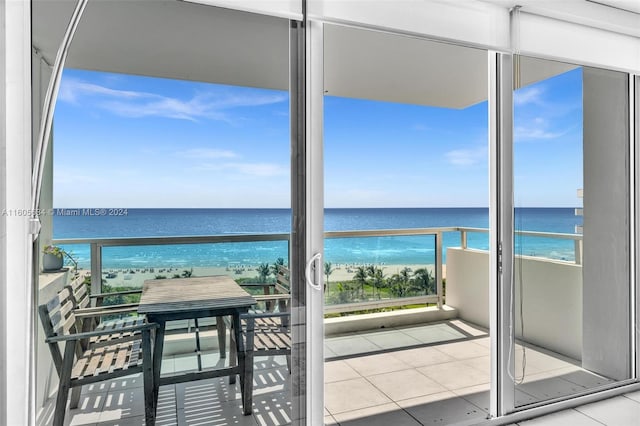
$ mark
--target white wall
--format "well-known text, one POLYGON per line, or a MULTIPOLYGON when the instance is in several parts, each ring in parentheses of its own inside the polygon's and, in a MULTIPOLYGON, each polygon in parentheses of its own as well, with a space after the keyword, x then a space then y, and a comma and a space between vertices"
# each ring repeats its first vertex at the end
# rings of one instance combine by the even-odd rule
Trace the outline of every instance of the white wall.
POLYGON ((309 0, 308 5, 309 18, 326 20, 334 22, 356 23, 368 26, 374 26, 401 32, 421 34, 447 40, 455 40, 470 44, 501 49, 509 49, 509 18, 507 9, 483 2, 468 0, 443 1, 405 0, 382 1, 376 0, 309 0))
POLYGON ((302 20, 302 4, 300 0, 184 0, 189 2, 198 3, 244 11, 272 16, 282 17, 289 19, 302 20))
MULTIPOLYGON (((30 202, 31 141, 31 80, 30 1, 0 0, 0 36, 2 63, 0 69, 0 90, 5 95, 0 97, 2 104, 0 108, 0 186, 0 206, 13 212, 19 209, 28 210, 30 202)), ((0 423, 10 425, 28 425, 30 421, 30 391, 29 380, 32 367, 30 345, 31 328, 30 279, 31 267, 28 254, 30 246, 27 217, 8 213, 0 216, 0 300, 0 361, 0 385, 3 389, 0 407, 0 423)))
MULTIPOLYGON (((590 27, 532 14, 522 13, 521 17, 520 44, 519 49, 523 55, 543 55, 548 58, 556 58, 564 62, 568 62, 605 67, 615 69, 640 72, 640 38, 590 27)), ((640 18, 636 24, 640 27, 640 18)))
MULTIPOLYGON (((523 340, 578 360, 582 359, 582 270, 581 266, 564 262, 544 260, 531 257, 518 257, 514 267, 517 278, 522 267, 524 319, 525 328, 523 340)), ((450 248, 447 251, 447 269, 446 304, 457 309, 461 318, 485 327, 489 327, 489 254, 485 251, 450 248)), ((519 310, 515 311, 517 336, 520 337, 519 310)), ((520 293, 516 290, 515 299, 517 307, 520 293)), ((516 277, 517 289, 521 288, 516 277)))
MULTIPOLYGON (((5 310, 7 278, 3 271, 6 271, 7 249, 6 218, 0 214, 0 310, 5 310)), ((6 171, 6 102, 0 102, 0 129, 2 133, 0 136, 0 194, 6 194, 7 178, 6 171)), ((6 413, 6 391, 7 363, 3 362, 0 365, 0 413, 6 413)), ((6 57, 5 48, 4 44, 0 50, 0 99, 6 99, 6 57)), ((7 323, 4 320, 4 316, 0 315, 0 357, 4 357, 6 350, 7 323)), ((0 28, 4 29, 0 33, 0 40, 5 40, 5 35, 4 30, 6 27, 6 10, 5 0, 0 0, 0 28)), ((6 210, 6 198, 0 195, 0 211, 6 210)), ((0 424, 4 424, 5 420, 3 414, 0 414, 0 424)))
POLYGON ((622 70, 640 72, 640 17, 636 14, 592 3, 576 1, 572 2, 525 0, 516 25, 517 33, 512 46, 511 21, 508 7, 515 4, 498 0, 475 1, 471 0, 442 1, 438 0, 309 0, 308 11, 311 19, 381 28, 403 33, 412 33, 439 39, 480 46, 500 51, 518 51, 524 54, 622 70))
POLYGON ((583 138, 584 186, 583 195, 584 237, 583 252, 584 274, 584 367, 616 380, 630 378, 630 304, 629 187, 629 139, 628 76, 623 73, 584 67, 583 88, 583 138))

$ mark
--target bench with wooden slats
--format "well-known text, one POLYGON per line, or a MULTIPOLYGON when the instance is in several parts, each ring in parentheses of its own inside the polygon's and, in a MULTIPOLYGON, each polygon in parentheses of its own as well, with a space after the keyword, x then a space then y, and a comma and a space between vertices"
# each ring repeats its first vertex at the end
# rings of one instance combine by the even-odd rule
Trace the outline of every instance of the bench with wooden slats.
POLYGON ((66 287, 47 303, 39 306, 38 310, 46 338, 59 379, 59 384, 53 423, 54 426, 63 426, 67 400, 71 391, 71 408, 77 407, 82 385, 108 380, 141 372, 143 373, 146 425, 155 425, 155 409, 154 405, 151 342, 151 330, 157 328, 157 324, 141 323, 138 319, 118 325, 118 334, 125 337, 116 340, 112 329, 106 329, 83 332, 78 330, 78 323, 75 313, 75 301, 71 287, 66 287), (103 344, 83 346, 81 342, 104 340, 103 344), (62 352, 59 344, 63 344, 64 349, 62 352))

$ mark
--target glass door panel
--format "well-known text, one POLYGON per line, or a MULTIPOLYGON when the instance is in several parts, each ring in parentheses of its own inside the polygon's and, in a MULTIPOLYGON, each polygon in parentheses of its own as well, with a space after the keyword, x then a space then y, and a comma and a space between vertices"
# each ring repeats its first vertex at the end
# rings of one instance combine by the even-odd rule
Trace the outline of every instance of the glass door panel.
POLYGON ((489 323, 488 154, 487 51, 367 30, 324 25, 324 83, 325 250, 324 275, 325 327, 325 424, 373 421, 389 424, 432 423, 454 424, 487 417, 489 409, 490 360, 489 323))
MULTIPOLYGON (((53 170, 45 180, 53 191, 53 242, 72 252, 77 265, 93 292, 139 291, 147 281, 188 284, 189 278, 226 275, 259 300, 252 310, 271 313, 283 331, 292 324, 285 315, 300 288, 289 284, 294 274, 291 249, 293 215, 305 215, 296 204, 291 185, 293 123, 297 123, 299 110, 293 106, 299 93, 289 87, 299 76, 290 74, 290 63, 296 63, 298 51, 289 47, 292 23, 285 19, 184 2, 160 5, 149 2, 127 2, 116 5, 106 2, 96 5, 96 15, 121 17, 119 30, 105 43, 95 44, 96 58, 108 58, 102 62, 84 58, 85 67, 97 70, 65 69, 55 119, 53 170), (276 301, 264 300, 275 293, 276 301), (209 40, 201 47, 197 40, 209 40), (145 37, 131 36, 143 32, 145 37)), ((252 415, 243 417, 240 378, 232 385, 227 377, 188 381, 161 387, 157 417, 172 424, 244 423, 277 425, 293 423, 293 404, 302 404, 294 411, 303 413, 305 400, 292 400, 292 380, 301 376, 290 372, 304 364, 304 358, 289 362, 286 352, 255 351, 253 364, 252 415)), ((230 347, 230 330, 223 336, 218 318, 189 318, 167 324, 161 374, 194 378, 197 374, 238 363, 230 347)), ((125 378, 100 397, 113 401, 126 401, 121 405, 94 405, 89 394, 79 403, 98 418, 107 410, 132 416, 144 414, 130 396, 143 390, 125 378)), ((56 400, 49 398, 56 381, 45 380, 50 388, 37 390, 43 406, 56 400)), ((137 303, 139 295, 124 294, 104 304, 137 303)), ((52 362, 44 348, 38 369, 45 378, 52 362)), ((90 414, 73 406, 67 415, 68 421, 90 414)), ((98 34, 112 23, 94 22, 98 34)), ((54 294, 57 289, 47 288, 40 302, 54 294)), ((304 333, 298 333, 293 340, 304 345, 304 333)), ((255 345, 256 349, 282 349, 274 346, 255 345)))
POLYGON ((514 215, 513 302, 512 318, 514 334, 511 339, 512 349, 509 354, 509 366, 515 386, 515 406, 519 407, 588 392, 631 377, 630 318, 630 301, 628 76, 623 73, 517 56, 514 99, 514 215))

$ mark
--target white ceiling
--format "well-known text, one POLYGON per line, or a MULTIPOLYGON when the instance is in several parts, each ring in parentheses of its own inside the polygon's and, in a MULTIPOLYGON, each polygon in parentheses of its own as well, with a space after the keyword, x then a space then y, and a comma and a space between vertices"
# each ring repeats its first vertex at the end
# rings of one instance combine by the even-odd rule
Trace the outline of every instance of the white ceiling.
MULTIPOLYGON (((286 90, 288 86, 288 20, 171 0, 126 0, 110 1, 90 0, 80 22, 67 59, 67 67, 170 78, 286 90)), ((35 0, 33 4, 33 44, 43 52, 48 62, 52 64, 76 0, 35 0)))
POLYGON ((325 24, 325 93, 338 96, 437 106, 452 108, 463 108, 487 99, 487 52, 482 50, 457 46, 379 32, 325 24))
MULTIPOLYGON (((67 62, 67 67, 102 71, 285 90, 288 86, 288 20, 171 0, 135 0, 101 1, 94 0, 89 2, 74 39, 67 62)), ((329 95, 454 108, 463 108, 487 99, 487 58, 486 51, 367 30, 363 30, 326 24, 325 29, 325 92, 329 95)), ((75 0, 35 0, 33 4, 33 43, 52 64, 75 0)), ((523 85, 568 70, 566 66, 544 61, 523 69, 523 85)))
POLYGON ((640 13, 640 0, 587 0, 589 1, 617 8, 622 10, 629 11, 635 13, 640 13))

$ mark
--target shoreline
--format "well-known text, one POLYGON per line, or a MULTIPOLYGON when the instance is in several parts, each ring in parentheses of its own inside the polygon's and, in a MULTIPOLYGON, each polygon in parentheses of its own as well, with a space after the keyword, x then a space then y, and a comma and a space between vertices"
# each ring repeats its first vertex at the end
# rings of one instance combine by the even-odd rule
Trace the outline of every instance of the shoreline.
MULTIPOLYGON (((186 268, 182 267, 140 268, 104 268, 102 277, 106 284, 115 287, 142 287, 144 281, 154 279, 158 276, 165 276, 168 280, 176 275, 182 275, 183 271, 193 271, 191 277, 218 275, 228 275, 235 279, 239 278, 248 279, 259 277, 255 266, 246 265, 234 268, 215 266, 186 268), (110 277, 109 273, 115 275, 110 277)), ((358 266, 368 266, 353 264, 341 264, 335 265, 328 282, 332 283, 352 280, 358 266)), ((374 265, 383 268, 383 272, 386 277, 399 273, 404 267, 409 268, 413 271, 425 267, 431 271, 435 271, 435 264, 384 264, 386 265, 374 265)), ((90 274, 90 270, 81 268, 77 270, 82 274, 90 274)), ((443 278, 446 278, 446 265, 443 264, 443 278)))

